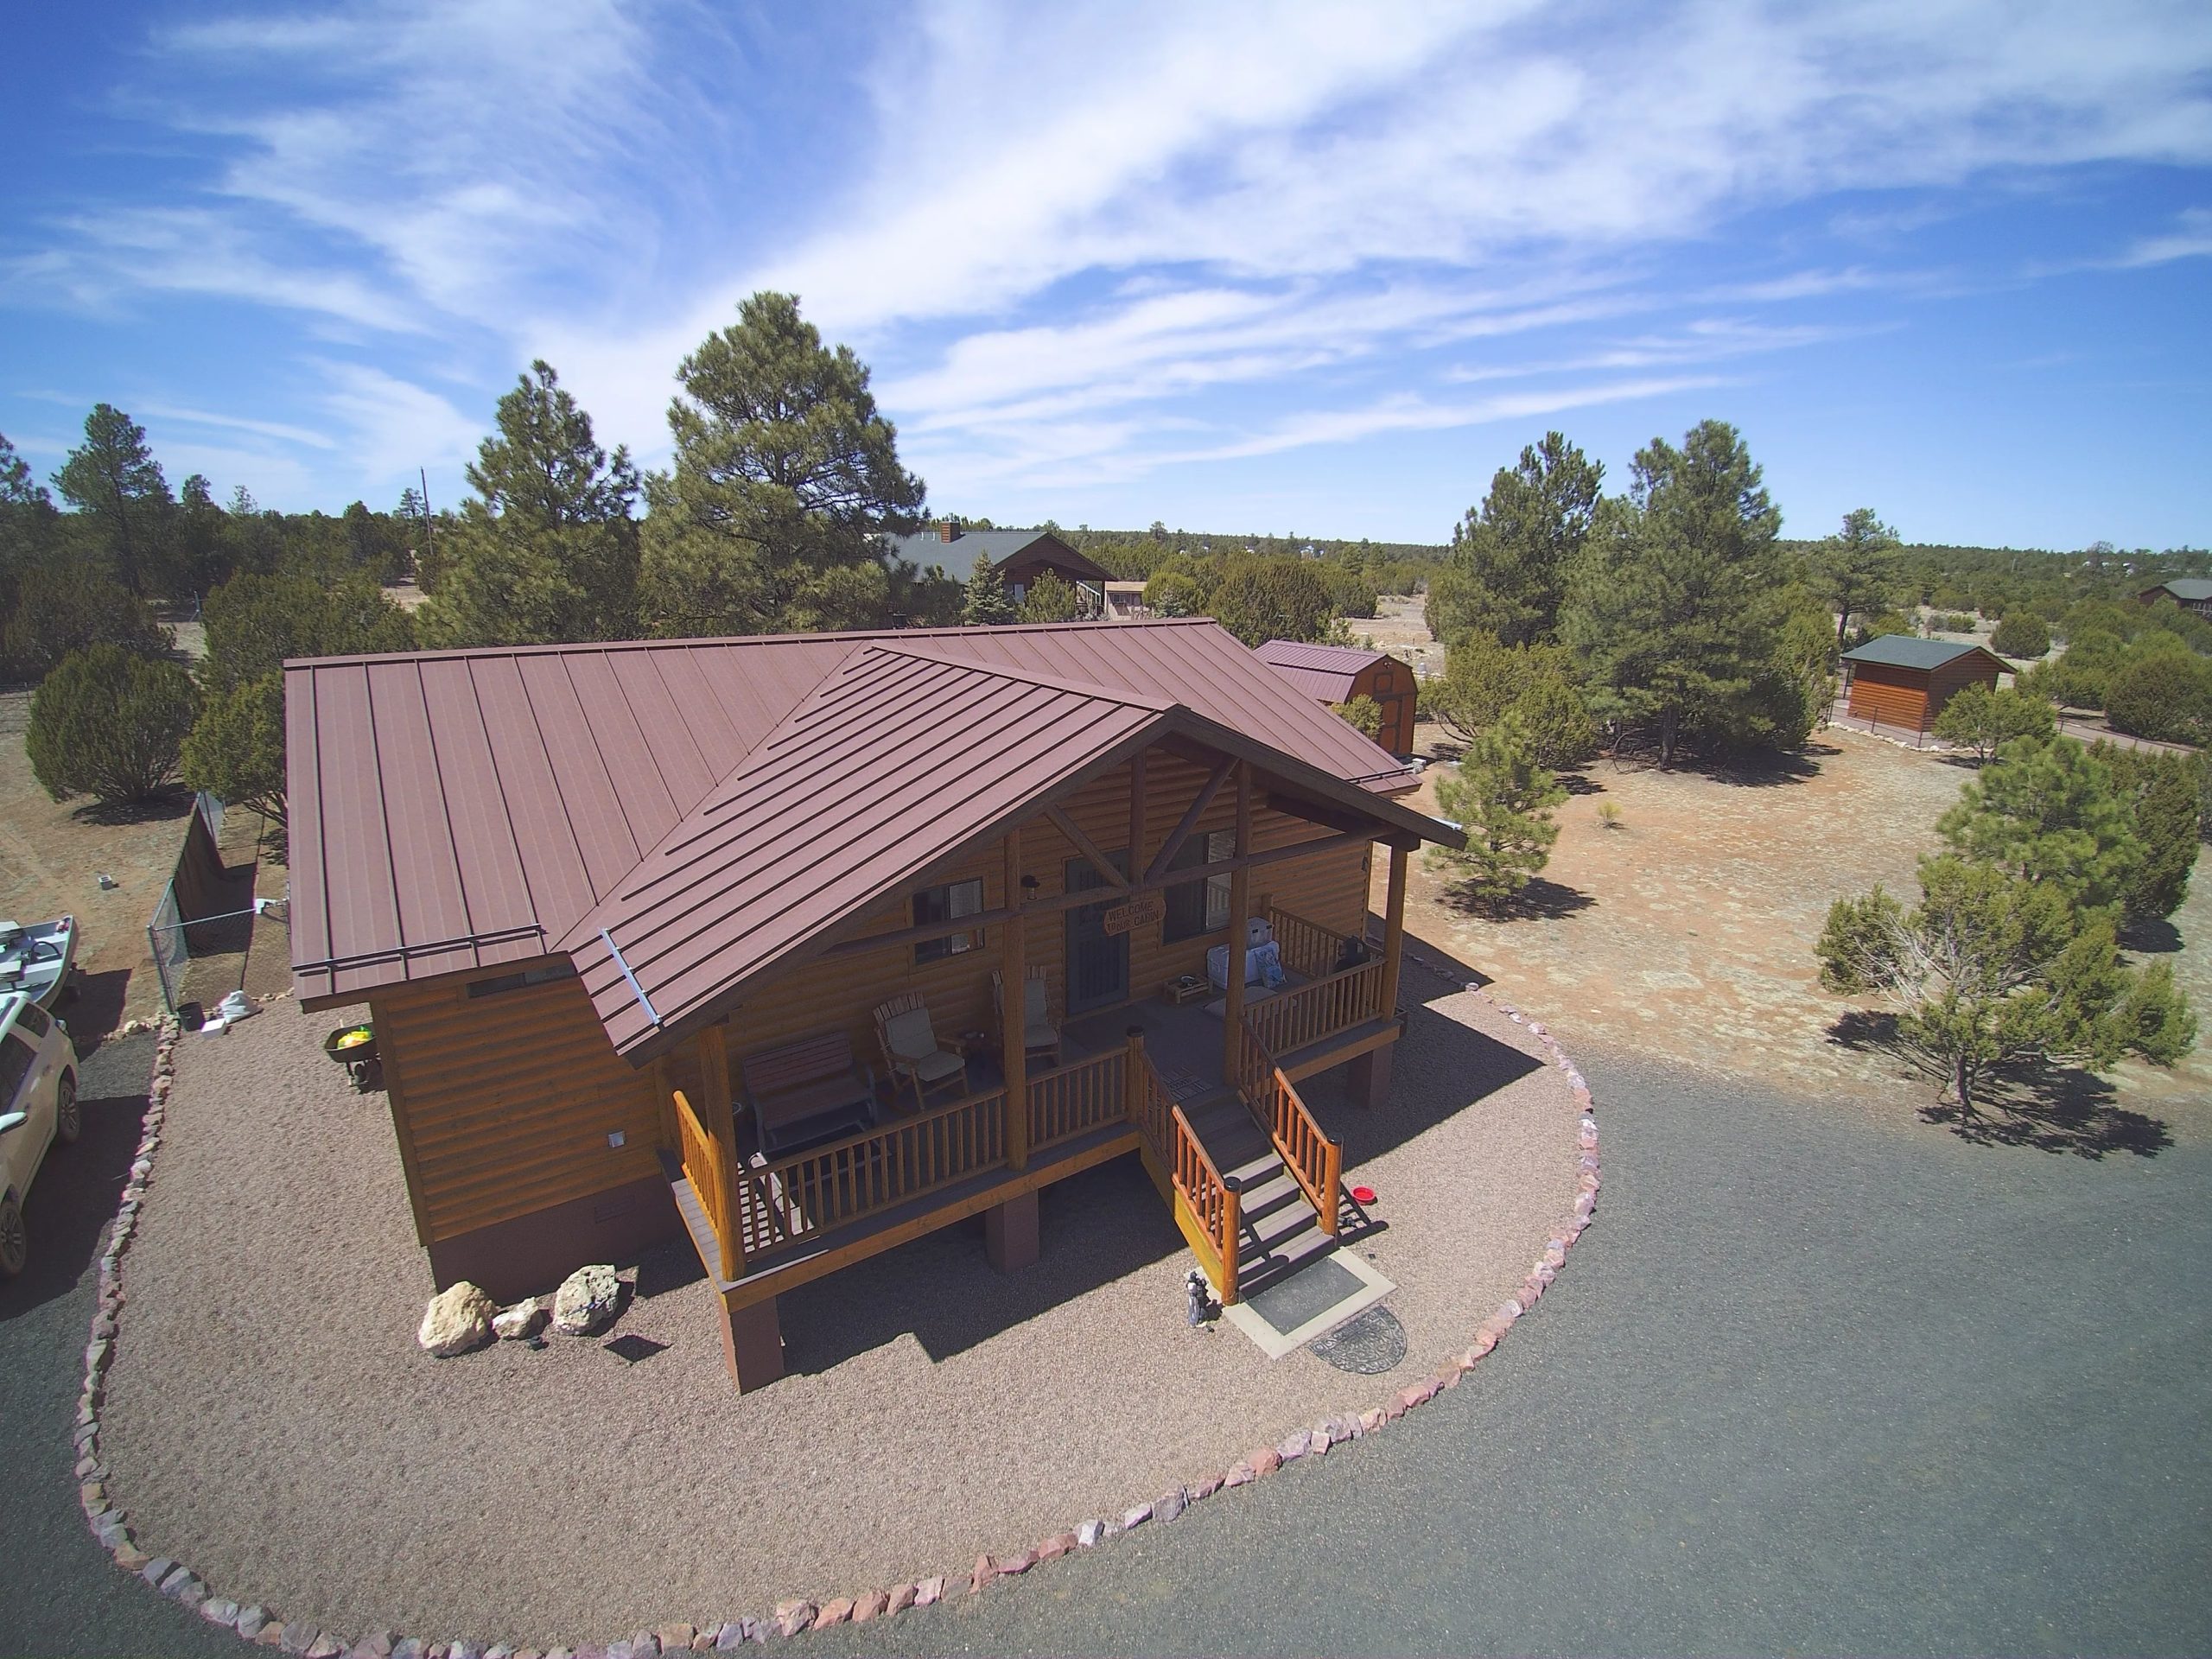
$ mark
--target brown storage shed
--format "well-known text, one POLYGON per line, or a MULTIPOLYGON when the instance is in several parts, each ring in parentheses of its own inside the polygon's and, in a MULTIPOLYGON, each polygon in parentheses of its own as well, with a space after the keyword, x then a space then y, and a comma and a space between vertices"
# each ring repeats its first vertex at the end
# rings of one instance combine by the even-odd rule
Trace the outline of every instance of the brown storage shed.
POLYGON ((1381 747, 1396 757, 1412 753, 1418 691, 1411 668, 1401 661, 1378 652, 1273 639, 1258 647, 1255 654, 1309 696, 1328 704, 1345 703, 1362 695, 1370 697, 1382 709, 1382 723, 1376 741, 1381 747))
POLYGON ((1999 673, 2013 671, 2012 665, 1980 645, 1918 639, 1903 635, 1885 635, 1843 654, 1850 716, 1922 732, 1929 729, 1950 698, 1967 685, 1980 683, 1994 690, 1999 673))

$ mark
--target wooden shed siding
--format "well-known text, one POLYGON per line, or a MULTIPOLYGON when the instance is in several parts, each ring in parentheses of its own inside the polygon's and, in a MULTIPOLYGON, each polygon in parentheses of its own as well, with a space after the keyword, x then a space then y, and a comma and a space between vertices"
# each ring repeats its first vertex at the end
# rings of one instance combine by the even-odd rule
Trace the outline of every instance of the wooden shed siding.
POLYGON ((1979 683, 1994 690, 1999 680, 1999 670, 1988 658, 1977 652, 1966 653, 1929 672, 1927 697, 1928 718, 1931 725, 1952 696, 1967 685, 1979 683))
MULTIPOLYGON (((527 965, 512 965, 394 988, 372 1001, 381 1047, 404 1083, 391 1103, 425 1244, 632 1183, 657 1173, 658 1106, 649 1077, 616 1055, 577 978, 472 999, 466 986, 527 965), (626 1145, 612 1149, 606 1136, 619 1129, 626 1145)), ((870 1010, 903 989, 925 995, 940 1040, 957 1045, 964 1031, 992 1027, 990 973, 998 962, 999 941, 987 933, 976 948, 917 965, 911 944, 804 965, 766 985, 730 1014, 728 1048, 733 1060, 807 1033, 842 1027, 858 1056, 880 1070, 870 1010)), ((1252 875, 1252 892, 1337 931, 1363 931, 1369 849, 1357 844, 1264 868, 1252 875)), ((1147 808, 1143 863, 1158 852, 1204 783, 1203 769, 1159 750, 1147 756, 1147 808)), ((1178 973, 1203 973, 1205 951, 1223 933, 1166 944, 1159 925, 1131 935, 1130 994, 1141 1000, 1178 973)), ((1125 767, 1099 779, 1062 808, 1104 851, 1121 852, 1128 840, 1129 770, 1125 767)), ((1037 876, 1039 897, 1064 893, 1066 864, 1081 853, 1041 817, 1022 828, 1024 873, 1037 876)), ((1065 1014, 1065 913, 1031 918, 1027 960, 1049 969, 1054 1016, 1065 1014)), ((995 843, 934 874, 936 880, 983 880, 987 910, 1004 904, 1002 846, 995 843)), ((1307 822, 1258 807, 1253 815, 1255 848, 1273 849, 1333 834, 1307 822)), ((878 908, 867 931, 893 932, 912 925, 911 892, 878 908)), ((1194 834, 1234 828, 1235 790, 1224 787, 1194 834)), ((688 1046, 668 1060, 672 1085, 697 1090, 696 1065, 688 1046)))
POLYGON ((1916 729, 1921 728, 1928 720, 1927 671, 1883 664, 1860 663, 1854 666, 1847 711, 1853 715, 1916 729))

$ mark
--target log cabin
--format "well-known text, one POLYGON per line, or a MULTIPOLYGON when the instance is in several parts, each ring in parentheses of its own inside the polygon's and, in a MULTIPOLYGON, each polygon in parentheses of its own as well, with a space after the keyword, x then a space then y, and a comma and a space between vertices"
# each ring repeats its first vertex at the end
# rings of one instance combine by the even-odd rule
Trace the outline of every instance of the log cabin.
POLYGON ((1994 690, 2000 673, 2013 672, 2013 665, 1980 645, 1920 639, 1904 635, 1885 635, 1842 654, 1847 685, 1847 712, 1851 716, 1920 732, 1929 730, 1950 698, 1967 685, 1980 683, 1994 690))
POLYGON ((2212 579, 2180 577, 2166 580, 2138 594, 2139 602, 2152 606, 2167 600, 2200 616, 2212 619, 2212 579))
POLYGON ((937 1229, 981 1214, 991 1261, 1011 1270, 1035 1258, 1039 1191, 1109 1159, 1136 1155, 1224 1302, 1334 1247, 1342 1153, 1306 1108, 1300 1083, 1338 1065, 1370 1104, 1389 1086, 1410 851, 1459 833, 1402 804, 1414 775, 1205 619, 478 650, 291 661, 285 665, 295 986, 305 1008, 369 1006, 416 1234, 439 1287, 467 1278, 504 1300, 543 1290, 571 1269, 688 1234, 719 1298, 727 1362, 741 1390, 782 1375, 778 1295, 937 1229), (1367 925, 1370 870, 1389 860, 1382 939, 1367 925))
POLYGON ((887 538, 893 556, 913 563, 922 574, 959 585, 969 581, 977 558, 985 558, 1013 604, 1020 607, 1034 584, 1049 572, 1074 588, 1083 617, 1094 620, 1104 614, 1106 586, 1112 573, 1048 530, 976 530, 947 519, 918 532, 887 538))
POLYGON ((1327 704, 1348 703, 1361 695, 1373 698, 1382 712, 1378 743, 1393 755, 1408 756, 1413 752, 1418 690, 1411 667, 1382 652, 1294 641, 1270 640, 1257 647, 1257 655, 1306 695, 1327 704))

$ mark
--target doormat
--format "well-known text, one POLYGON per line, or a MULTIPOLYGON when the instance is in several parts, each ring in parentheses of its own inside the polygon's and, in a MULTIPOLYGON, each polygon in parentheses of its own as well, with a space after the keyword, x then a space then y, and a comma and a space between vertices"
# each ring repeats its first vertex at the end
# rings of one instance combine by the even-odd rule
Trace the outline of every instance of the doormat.
POLYGON ((1184 1072, 1164 1073, 1161 1079, 1167 1086, 1173 1099, 1179 1103, 1198 1098, 1217 1087, 1200 1074, 1184 1072))
POLYGON ((1359 1375, 1381 1375, 1401 1364, 1408 1351, 1408 1337, 1402 1325, 1385 1306, 1375 1306, 1306 1344, 1316 1356, 1339 1370, 1359 1375))
POLYGON ((1249 1300, 1230 1304, 1223 1315, 1271 1359, 1278 1359, 1337 1328, 1377 1304, 1395 1287, 1355 1249, 1334 1249, 1249 1300), (1278 1319, 1296 1319, 1286 1327, 1274 1322, 1278 1319))

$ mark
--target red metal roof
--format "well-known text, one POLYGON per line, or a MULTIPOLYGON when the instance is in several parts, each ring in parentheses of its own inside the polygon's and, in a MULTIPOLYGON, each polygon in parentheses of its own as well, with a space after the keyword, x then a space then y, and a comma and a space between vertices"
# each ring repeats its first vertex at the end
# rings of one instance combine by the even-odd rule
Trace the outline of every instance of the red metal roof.
POLYGON ((1357 675, 1385 658, 1382 652, 1294 641, 1270 640, 1257 647, 1255 654, 1310 697, 1332 702, 1350 700, 1357 675))
MULTIPOLYGON (((286 664, 294 980, 302 997, 359 996, 384 985, 546 954, 617 891, 725 781, 738 789, 754 750, 866 645, 933 657, 1056 682, 1096 704, 1156 709, 1173 703, 1340 781, 1384 795, 1411 786, 1411 773, 1342 721, 1300 696, 1215 624, 1190 620, 537 647, 297 661, 286 664)), ((833 748, 810 762, 828 771, 843 763, 833 748)), ((940 743, 932 790, 947 776, 940 743)))

